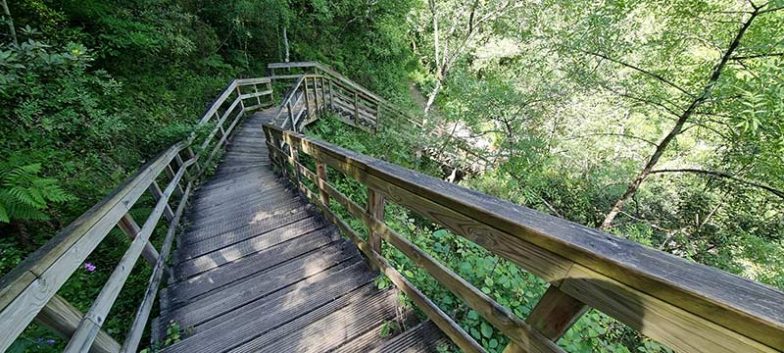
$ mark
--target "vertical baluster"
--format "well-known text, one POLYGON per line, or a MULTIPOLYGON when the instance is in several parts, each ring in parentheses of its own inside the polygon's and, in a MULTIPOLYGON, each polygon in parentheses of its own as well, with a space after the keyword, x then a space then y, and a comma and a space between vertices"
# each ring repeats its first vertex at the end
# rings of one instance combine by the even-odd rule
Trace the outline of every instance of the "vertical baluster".
POLYGON ((288 118, 292 126, 292 130, 296 132, 296 128, 294 118, 292 104, 290 98, 287 102, 287 104, 288 118))
POLYGON ((327 207, 329 207, 329 195, 326 191, 324 186, 328 181, 326 168, 325 164, 321 162, 317 162, 316 166, 316 170, 318 178, 319 178, 318 182, 318 186, 320 193, 320 199, 323 204, 327 207))
POLYGON ((358 95, 356 91, 355 91, 353 96, 354 110, 354 115, 355 113, 354 119, 354 123, 358 125, 359 127, 360 121, 358 97, 358 95))
POLYGON ((237 97, 239 100, 240 105, 244 113, 245 109, 245 105, 244 102, 241 98, 242 92, 241 94, 240 88, 238 85, 236 88, 236 92, 238 96, 237 97))
MULTIPOLYGON (((370 215, 383 223, 384 222, 385 208, 385 199, 383 195, 374 189, 368 187, 367 191, 368 193, 367 210, 370 215)), ((368 242, 372 250, 381 255, 381 235, 371 229, 368 223, 368 242)))
MULTIPOLYGON (((165 166, 165 172, 169 180, 173 180, 176 174, 171 166, 171 163, 165 166)), ((177 191, 181 196, 184 192, 179 182, 177 184, 177 191)), ((177 155, 176 158, 179 158, 179 155, 177 155)), ((181 159, 178 160, 181 161, 181 159)), ((180 166, 182 165, 181 163, 180 166)))
POLYGON ((332 79, 330 79, 328 80, 329 84, 329 88, 330 102, 330 108, 333 110, 335 110, 335 104, 334 100, 335 96, 334 89, 334 85, 332 79))
POLYGON ((303 80, 305 106, 307 110, 307 116, 309 120, 311 117, 311 109, 309 109, 310 104, 309 101, 309 95, 308 80, 306 75, 303 80))
MULTIPOLYGON (((253 84, 253 89, 254 93, 258 94, 259 91, 258 88, 257 84, 253 84)), ((261 100, 259 95, 256 96, 257 104, 257 105, 261 105, 261 100)))
MULTIPOLYGON (((136 238, 141 229, 131 216, 130 214, 127 214, 121 218, 117 225, 123 232, 125 234, 132 240, 136 238)), ((142 255, 145 259, 151 266, 155 266, 159 255, 156 249, 148 242, 147 242, 142 252, 142 255)))
MULTIPOLYGON (((317 115, 319 111, 320 107, 320 100, 318 94, 318 77, 314 77, 312 81, 313 82, 313 86, 314 104, 315 104, 314 111, 314 115, 317 115)), ((311 121, 313 120, 308 120, 311 121)))

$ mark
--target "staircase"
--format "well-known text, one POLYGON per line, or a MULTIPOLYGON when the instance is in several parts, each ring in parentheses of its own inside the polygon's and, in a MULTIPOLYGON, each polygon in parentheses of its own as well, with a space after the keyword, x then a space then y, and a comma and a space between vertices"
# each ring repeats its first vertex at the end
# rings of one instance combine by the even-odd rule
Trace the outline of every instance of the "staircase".
POLYGON ((564 353, 557 340, 591 307, 680 353, 784 352, 784 292, 605 233, 550 216, 302 135, 300 131, 330 112, 345 123, 372 133, 386 125, 398 132, 420 127, 416 120, 345 77, 318 63, 270 64, 271 77, 233 80, 198 122, 209 131, 206 137, 195 134, 160 153, 109 195, 0 279, 0 352, 4 352, 33 320, 68 339, 65 352, 136 353, 149 325, 153 351, 178 352, 435 352, 455 348, 467 352, 486 352, 488 333, 470 335, 459 323, 461 312, 446 313, 384 257, 383 247, 393 247, 461 301, 464 315, 470 308, 496 329, 490 334, 508 339, 504 352, 564 353), (525 320, 386 225, 384 209, 388 201, 422 216, 550 284, 525 320), (56 293, 115 226, 132 242, 85 314, 56 293), (138 258, 143 258, 153 268, 148 287, 121 344, 102 326, 138 258), (330 175, 341 174, 368 191, 361 206, 330 183, 330 175), (157 201, 140 226, 130 213, 145 192, 157 201), (149 241, 158 227, 166 230, 159 249, 149 241), (373 282, 382 273, 395 286, 380 290, 373 282), (170 327, 179 327, 179 339, 162 346, 170 327), (275 97, 273 82, 286 87, 284 97, 275 97), (399 296, 405 295, 416 308, 400 306, 399 296), (362 224, 362 232, 350 224, 362 224), (156 299, 160 310, 153 314, 156 299))
POLYGON ((341 237, 336 227, 323 219, 316 209, 273 173, 261 124, 272 121, 277 109, 266 109, 247 119, 233 137, 214 176, 200 187, 194 196, 189 214, 190 225, 180 238, 173 266, 174 280, 161 293, 161 314, 156 323, 158 337, 164 337, 168 324, 177 323, 185 338, 161 351, 166 352, 319 352, 336 350, 342 352, 433 352, 443 337, 432 325, 415 326, 401 338, 381 336, 381 327, 389 322, 403 322, 397 290, 380 290, 371 282, 378 275, 369 268, 355 247, 341 237))

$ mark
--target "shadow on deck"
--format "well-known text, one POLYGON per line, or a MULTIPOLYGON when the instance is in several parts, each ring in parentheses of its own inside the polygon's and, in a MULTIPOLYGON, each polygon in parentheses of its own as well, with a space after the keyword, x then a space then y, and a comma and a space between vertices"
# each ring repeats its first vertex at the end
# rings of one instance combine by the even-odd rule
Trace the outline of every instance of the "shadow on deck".
POLYGON ((176 322, 185 338, 166 348, 164 352, 364 352, 373 351, 396 352, 427 352, 446 342, 438 328, 428 321, 417 325, 409 311, 400 308, 397 290, 379 290, 372 282, 377 273, 371 270, 355 248, 302 197, 288 188, 272 171, 261 126, 274 115, 274 109, 267 109, 247 119, 234 137, 215 175, 198 189, 189 214, 190 225, 180 239, 172 265, 174 277, 160 295, 161 312, 154 329, 154 336, 163 337, 170 322, 176 322), (395 321, 410 329, 394 337, 382 337, 382 325, 395 321))

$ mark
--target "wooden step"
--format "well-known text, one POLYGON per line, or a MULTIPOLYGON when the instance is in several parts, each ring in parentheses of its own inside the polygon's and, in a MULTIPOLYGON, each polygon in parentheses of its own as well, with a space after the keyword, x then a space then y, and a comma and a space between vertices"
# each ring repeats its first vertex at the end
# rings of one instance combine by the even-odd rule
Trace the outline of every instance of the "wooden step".
POLYGON ((398 305, 397 293, 393 291, 381 291, 374 289, 367 293, 358 293, 348 300, 337 300, 308 313, 289 322, 271 331, 228 351, 234 353, 256 352, 260 353, 269 352, 324 352, 337 347, 344 341, 360 335, 380 322, 394 316, 398 305))
POLYGON ((383 353, 434 353, 439 352, 439 347, 450 347, 450 343, 438 327, 429 320, 427 320, 375 348, 364 352, 383 353))
MULTIPOLYGON (((258 269, 249 266, 230 272, 231 276, 224 276, 225 272, 213 278, 220 281, 212 284, 199 283, 184 289, 173 287, 172 292, 183 292, 193 289, 193 297, 187 299, 183 302, 178 302, 167 295, 170 305, 162 315, 166 320, 174 320, 185 325, 198 328, 210 321, 282 289, 302 283, 308 286, 322 280, 326 283, 337 282, 339 278, 330 278, 343 268, 349 267, 367 272, 365 265, 356 252, 346 251, 337 244, 333 246, 325 247, 270 268, 258 269)), ((177 296, 182 293, 172 293, 177 296)))
POLYGON ((183 304, 194 298, 264 270, 285 262, 290 259, 332 244, 338 237, 333 229, 327 231, 322 230, 306 234, 264 250, 221 265, 222 266, 205 265, 201 268, 187 267, 188 273, 180 272, 180 268, 176 267, 174 271, 176 276, 183 279, 178 282, 169 290, 169 301, 174 304, 183 304))

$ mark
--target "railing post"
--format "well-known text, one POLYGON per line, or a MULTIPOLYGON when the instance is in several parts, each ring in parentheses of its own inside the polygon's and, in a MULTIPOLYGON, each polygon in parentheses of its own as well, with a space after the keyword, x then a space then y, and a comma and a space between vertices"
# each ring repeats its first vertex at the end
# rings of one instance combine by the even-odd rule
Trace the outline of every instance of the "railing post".
POLYGON ((307 116, 309 120, 311 117, 311 109, 309 108, 310 104, 309 96, 308 81, 307 76, 306 76, 304 77, 303 78, 303 82, 305 106, 307 111, 307 116))
POLYGON ((289 162, 292 167, 294 171, 294 175, 296 179, 296 187, 298 191, 303 187, 302 185, 300 172, 299 168, 298 147, 294 145, 290 136, 286 134, 285 140, 289 147, 289 153, 291 157, 289 160, 289 162))
MULTIPOLYGON (((44 307, 36 316, 36 322, 47 327, 57 334, 66 339, 70 339, 78 327, 80 322, 85 315, 81 312, 63 298, 55 294, 44 307)), ((105 332, 101 329, 90 349, 90 353, 116 353, 120 351, 121 345, 105 332)))
MULTIPOLYGON (((154 180, 148 189, 157 203, 163 196, 163 193, 158 184, 154 180)), ((169 222, 174 218, 174 212, 167 203, 164 209, 164 216, 169 222)), ((172 177, 173 179, 173 174, 172 177)))
POLYGON ((243 112, 243 114, 245 110, 245 106, 244 102, 241 97, 242 95, 241 91, 239 86, 236 87, 237 99, 238 99, 243 112))
POLYGON ((316 170, 319 181, 317 186, 319 189, 321 202, 327 207, 329 207, 329 194, 327 193, 323 184, 328 182, 327 176, 326 165, 321 162, 317 162, 316 166, 316 170))
MULTIPOLYGON (((195 154, 191 146, 189 146, 185 149, 189 159, 193 159, 196 158, 195 154)), ((200 175, 202 170, 201 166, 199 164, 197 159, 194 164, 193 164, 196 170, 196 176, 200 175)))
MULTIPOLYGON (((556 286, 550 285, 543 297, 538 302, 526 321, 536 330, 546 337, 554 342, 558 340, 572 325, 577 320, 586 312, 588 308, 585 304, 563 292, 556 286)), ((510 342, 503 352, 506 353, 524 353, 526 351, 512 342, 510 342)))
POLYGON ((354 92, 353 98, 354 104, 354 108, 355 114, 354 121, 358 126, 360 123, 359 107, 358 98, 358 94, 355 90, 354 92))
POLYGON ((333 82, 331 78, 328 79, 329 84, 329 88, 330 104, 330 108, 333 110, 335 110, 334 96, 334 86, 333 82))
MULTIPOLYGON (((255 94, 259 93, 257 84, 253 84, 253 89, 255 94)), ((256 98, 258 106, 259 105, 261 105, 261 101, 260 96, 257 95, 256 98)))
POLYGON ((314 114, 316 114, 317 115, 320 109, 320 105, 319 103, 320 101, 318 95, 319 94, 318 85, 319 80, 318 77, 314 77, 312 81, 313 83, 313 91, 315 107, 314 108, 314 114))
POLYGON ((296 131, 296 129, 294 125, 295 124, 293 112, 293 108, 290 100, 288 100, 287 103, 288 118, 291 123, 292 127, 292 130, 296 131))
MULTIPOLYGON (((121 218, 117 225, 131 240, 135 239, 139 233, 140 233, 141 229, 138 225, 133 219, 131 215, 127 213, 126 215, 121 218)), ((145 259, 151 266, 155 266, 159 255, 156 249, 148 242, 147 242, 142 252, 142 254, 145 259)))
MULTIPOLYGON (((384 222, 385 208, 385 200, 384 196, 373 188, 367 187, 368 195, 367 210, 370 215, 382 223, 384 222)), ((372 250, 377 253, 381 254, 381 235, 374 231, 368 223, 368 242, 372 250)))
MULTIPOLYGON (((173 180, 176 174, 171 166, 171 162, 169 165, 168 163, 165 169, 165 172, 170 180, 173 180)), ((184 189, 181 186, 179 182, 177 184, 177 190, 179 193, 180 196, 184 193, 184 189)), ((179 153, 176 157, 176 158, 181 168, 182 164, 182 160, 179 157, 179 153)))

